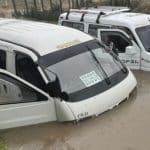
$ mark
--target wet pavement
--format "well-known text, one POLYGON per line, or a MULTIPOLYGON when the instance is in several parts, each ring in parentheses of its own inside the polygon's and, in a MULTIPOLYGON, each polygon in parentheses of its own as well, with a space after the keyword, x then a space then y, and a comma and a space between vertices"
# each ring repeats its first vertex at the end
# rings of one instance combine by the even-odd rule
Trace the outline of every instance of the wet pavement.
POLYGON ((118 107, 95 118, 88 119, 78 123, 79 124, 67 123, 50 123, 33 126, 0 131, 0 141, 6 144, 9 150, 150 150, 150 72, 136 71, 135 74, 137 78, 138 82, 138 88, 136 93, 126 101, 119 105, 118 107))

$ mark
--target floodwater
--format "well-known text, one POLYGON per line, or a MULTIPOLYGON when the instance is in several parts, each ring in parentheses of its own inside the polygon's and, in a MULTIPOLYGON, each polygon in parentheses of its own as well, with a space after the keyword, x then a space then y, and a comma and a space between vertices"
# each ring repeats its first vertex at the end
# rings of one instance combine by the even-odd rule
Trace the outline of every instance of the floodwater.
POLYGON ((136 71, 135 74, 137 78, 138 82, 138 88, 136 93, 126 101, 121 104, 117 107, 112 110, 101 115, 95 118, 88 119, 78 123, 79 124, 67 123, 52 123, 42 124, 34 126, 18 128, 2 131, 0 133, 1 141, 6 144, 9 150, 150 150, 150 72, 136 71))

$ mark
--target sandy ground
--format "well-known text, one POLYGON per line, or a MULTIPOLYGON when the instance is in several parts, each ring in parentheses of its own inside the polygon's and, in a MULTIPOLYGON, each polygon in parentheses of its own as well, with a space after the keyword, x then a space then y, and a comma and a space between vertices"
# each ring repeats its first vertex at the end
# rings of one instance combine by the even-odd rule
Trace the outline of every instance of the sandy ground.
POLYGON ((138 86, 137 93, 128 100, 124 102, 119 106, 110 111, 103 114, 96 118, 93 118, 83 121, 76 125, 72 123, 64 123, 66 124, 58 123, 50 123, 27 127, 12 129, 0 132, 0 136, 6 144, 9 150, 150 150, 150 88, 150 72, 144 72, 136 71, 135 74, 137 78, 138 82, 138 86))

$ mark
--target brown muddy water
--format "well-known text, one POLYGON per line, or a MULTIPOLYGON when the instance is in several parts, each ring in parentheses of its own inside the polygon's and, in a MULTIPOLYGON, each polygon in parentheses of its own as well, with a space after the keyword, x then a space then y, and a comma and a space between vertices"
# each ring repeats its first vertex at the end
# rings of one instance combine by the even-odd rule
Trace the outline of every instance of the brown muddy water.
POLYGON ((138 87, 137 92, 131 97, 116 108, 99 116, 96 118, 91 118, 78 123, 79 124, 67 123, 52 123, 42 124, 34 126, 18 128, 2 131, 0 131, 0 140, 7 145, 7 150, 150 150, 150 72, 136 71, 135 74, 137 78, 138 82, 138 87))

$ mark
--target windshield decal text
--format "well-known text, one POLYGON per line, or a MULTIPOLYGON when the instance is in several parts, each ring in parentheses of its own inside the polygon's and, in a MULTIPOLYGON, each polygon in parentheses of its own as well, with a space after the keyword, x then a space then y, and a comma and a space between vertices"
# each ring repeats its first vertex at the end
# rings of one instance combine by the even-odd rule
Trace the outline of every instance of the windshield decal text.
POLYGON ((89 87, 98 83, 103 80, 97 75, 98 74, 94 71, 91 72, 84 75, 80 76, 81 81, 83 82, 86 87, 89 87))

